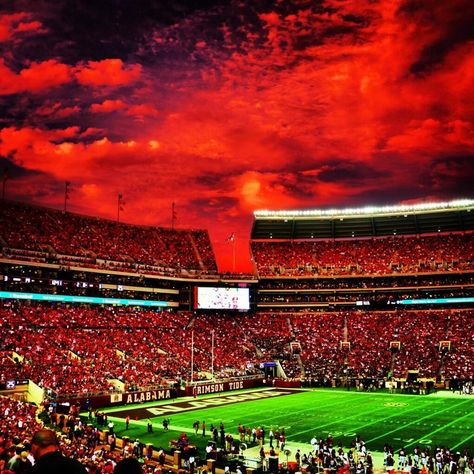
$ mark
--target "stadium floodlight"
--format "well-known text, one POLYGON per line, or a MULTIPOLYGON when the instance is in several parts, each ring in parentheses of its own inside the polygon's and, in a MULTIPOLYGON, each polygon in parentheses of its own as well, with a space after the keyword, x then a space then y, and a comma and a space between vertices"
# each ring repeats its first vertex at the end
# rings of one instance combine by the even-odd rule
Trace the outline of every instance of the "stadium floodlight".
POLYGON ((390 215, 403 213, 404 215, 441 210, 458 210, 474 208, 474 199, 460 199, 447 202, 426 202, 415 204, 407 204, 383 206, 367 206, 359 208, 327 209, 284 210, 254 210, 254 216, 256 219, 261 218, 269 218, 282 219, 305 217, 325 217, 330 218, 344 216, 351 216, 355 217, 359 216, 378 215, 390 215))

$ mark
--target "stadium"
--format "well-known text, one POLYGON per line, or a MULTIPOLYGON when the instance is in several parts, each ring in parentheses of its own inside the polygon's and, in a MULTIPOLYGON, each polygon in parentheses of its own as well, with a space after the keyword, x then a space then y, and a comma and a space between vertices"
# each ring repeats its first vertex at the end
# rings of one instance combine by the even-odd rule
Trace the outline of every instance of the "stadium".
POLYGON ((139 458, 148 473, 159 470, 242 471, 369 472, 389 469, 441 472, 453 462, 457 469, 472 462, 474 415, 474 311, 474 201, 464 200, 409 206, 255 212, 250 241, 255 271, 254 275, 219 274, 208 231, 138 226, 6 200, 0 204, 0 310, 2 337, 0 378, 3 448, 10 454, 43 423, 59 431, 64 451, 96 473, 127 456, 139 458))
POLYGON ((474 474, 474 8, 471 0, 3 0, 0 13, 0 474, 474 474))

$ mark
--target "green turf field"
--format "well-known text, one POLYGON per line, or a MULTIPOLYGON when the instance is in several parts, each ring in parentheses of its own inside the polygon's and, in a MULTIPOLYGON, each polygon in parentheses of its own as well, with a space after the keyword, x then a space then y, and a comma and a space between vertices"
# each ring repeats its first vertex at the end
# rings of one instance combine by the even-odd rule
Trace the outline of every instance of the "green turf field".
POLYGON ((109 419, 113 419, 119 436, 127 434, 131 438, 138 437, 144 442, 150 442, 157 446, 167 447, 169 439, 176 438, 181 431, 187 431, 191 441, 199 447, 204 446, 206 440, 194 434, 191 426, 195 420, 205 420, 207 425, 224 423, 226 432, 237 433, 238 423, 253 426, 264 426, 267 432, 270 428, 285 427, 288 442, 308 443, 312 436, 327 437, 331 433, 336 442, 340 441, 347 447, 356 434, 360 434, 372 451, 381 451, 385 442, 389 442, 396 450, 403 446, 411 450, 415 446, 448 446, 456 451, 468 446, 474 449, 474 397, 428 395, 424 396, 399 395, 384 393, 363 393, 332 390, 298 391, 290 395, 189 411, 167 415, 171 420, 170 431, 164 434, 161 424, 164 416, 150 416, 154 424, 154 433, 146 434, 146 419, 131 422, 130 429, 125 433, 123 420, 114 417, 114 412, 108 409, 109 419))

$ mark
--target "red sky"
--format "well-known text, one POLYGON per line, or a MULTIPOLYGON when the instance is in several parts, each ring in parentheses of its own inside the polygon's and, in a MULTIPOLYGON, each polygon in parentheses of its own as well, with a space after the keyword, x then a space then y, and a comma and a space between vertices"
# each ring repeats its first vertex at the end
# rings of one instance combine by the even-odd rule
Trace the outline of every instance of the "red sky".
POLYGON ((248 242, 254 209, 266 209, 351 206, 473 196, 474 168, 474 8, 468 0, 368 0, 281 0, 123 1, 79 2, 71 0, 7 0, 0 11, 0 169, 7 169, 6 197, 62 209, 65 181, 71 182, 68 210, 115 219, 118 193, 126 201, 123 222, 170 226, 172 201, 176 203, 178 228, 208 228, 221 271, 232 270, 232 247, 225 239, 233 232, 237 237, 237 271, 249 271, 248 242))

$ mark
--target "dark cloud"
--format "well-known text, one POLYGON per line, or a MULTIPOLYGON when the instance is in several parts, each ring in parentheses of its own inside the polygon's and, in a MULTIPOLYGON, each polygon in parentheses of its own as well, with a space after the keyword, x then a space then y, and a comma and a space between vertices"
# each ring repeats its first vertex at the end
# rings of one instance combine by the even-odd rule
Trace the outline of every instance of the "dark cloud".
POLYGON ((454 49, 457 45, 462 44, 468 41, 474 40, 474 16, 468 17, 467 21, 458 21, 453 27, 445 36, 424 47, 420 55, 419 59, 410 66, 410 72, 416 74, 421 74, 428 73, 434 68, 444 61, 446 55, 454 49))
POLYGON ((362 25, 366 26, 368 22, 368 21, 367 17, 355 15, 353 14, 344 14, 346 15, 342 15, 342 19, 347 22, 352 23, 354 23, 358 25, 362 25))
POLYGON ((357 192, 349 199, 339 205, 350 207, 365 206, 368 204, 381 206, 392 205, 403 201, 418 200, 425 200, 427 196, 426 192, 420 187, 411 183, 406 183, 406 184, 386 186, 375 186, 368 190, 357 192))
POLYGON ((447 198, 460 197, 469 197, 473 195, 474 172, 474 153, 469 155, 456 155, 440 157, 434 160, 426 177, 420 177, 425 189, 432 191, 434 190, 440 195, 447 198))
POLYGON ((0 156, 0 178, 3 182, 4 173, 6 172, 7 179, 11 180, 39 174, 39 173, 28 170, 23 168, 24 167, 19 166, 12 162, 11 157, 9 158, 0 156))
POLYGON ((448 54, 461 45, 474 39, 474 10, 469 0, 453 0, 450 4, 433 0, 414 0, 403 3, 397 12, 407 21, 416 22, 421 36, 417 40, 423 40, 424 35, 428 41, 422 45, 419 55, 409 68, 411 73, 421 76, 429 73, 435 68, 440 66, 448 54))
POLYGON ((336 160, 321 164, 321 170, 318 174, 318 179, 324 182, 340 182, 354 185, 372 181, 390 176, 389 171, 378 169, 374 166, 370 166, 364 163, 354 162, 346 159, 344 160, 336 160))
POLYGON ((15 152, 8 157, 0 156, 0 195, 4 190, 6 199, 18 199, 18 189, 21 189, 21 198, 26 201, 46 204, 52 196, 60 195, 64 189, 64 184, 54 179, 47 173, 35 170, 31 170, 16 164, 13 160, 15 152))
POLYGON ((197 198, 192 200, 191 204, 206 213, 224 212, 231 207, 238 205, 238 200, 234 198, 228 197, 211 197, 209 198, 197 198))
POLYGON ((238 199, 226 196, 216 196, 218 197, 200 198, 192 199, 189 203, 193 209, 196 209, 200 219, 204 221, 212 221, 217 218, 222 220, 224 215, 229 212, 229 209, 238 208, 239 203, 238 199))
MULTIPOLYGON (((85 2, 73 0, 62 0, 52 3, 47 0, 35 0, 34 5, 35 13, 49 33, 26 45, 19 46, 18 54, 23 57, 35 56, 36 60, 43 60, 53 55, 73 64, 81 60, 99 60, 112 57, 127 60, 130 54, 136 52, 139 43, 152 27, 163 27, 177 23, 200 10, 205 10, 223 2, 212 0, 202 0, 198 2, 187 0, 163 0, 151 2, 147 0, 103 0, 96 2, 85 2)), ((29 7, 29 2, 10 2, 5 11, 14 11, 22 6, 29 7)))
POLYGON ((215 190, 220 188, 227 183, 230 177, 238 175, 238 172, 231 173, 224 175, 213 172, 215 173, 210 173, 199 176, 194 179, 195 184, 201 187, 215 190))

